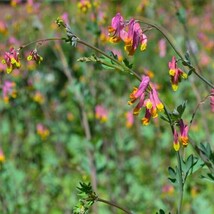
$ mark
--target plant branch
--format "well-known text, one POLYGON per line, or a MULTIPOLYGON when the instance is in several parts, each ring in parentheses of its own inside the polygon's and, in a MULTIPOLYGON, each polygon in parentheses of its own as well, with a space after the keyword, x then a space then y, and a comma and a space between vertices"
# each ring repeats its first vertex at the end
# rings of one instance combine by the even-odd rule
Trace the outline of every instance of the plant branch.
POLYGON ((98 198, 97 201, 100 202, 104 203, 117 208, 123 211, 128 214, 132 214, 132 212, 114 203, 100 198, 98 198))

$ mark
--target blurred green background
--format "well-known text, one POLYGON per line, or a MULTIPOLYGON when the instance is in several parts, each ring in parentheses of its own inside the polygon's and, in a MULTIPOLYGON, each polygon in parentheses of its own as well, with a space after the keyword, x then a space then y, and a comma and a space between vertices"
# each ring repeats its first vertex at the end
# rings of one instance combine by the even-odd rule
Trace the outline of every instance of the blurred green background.
MULTIPOLYGON (((173 139, 170 128, 165 122, 160 119, 153 120, 148 126, 142 126, 140 121, 144 113, 134 118, 134 123, 128 124, 127 113, 131 111, 133 107, 127 104, 132 88, 140 83, 131 75, 112 70, 107 70, 96 64, 76 62, 78 58, 93 55, 93 51, 79 44, 76 48, 61 42, 46 42, 42 44, 33 45, 21 52, 21 58, 22 66, 20 70, 15 70, 10 74, 4 74, 4 66, 0 66, 1 87, 6 80, 15 82, 14 92, 16 97, 9 97, 9 102, 5 102, 2 92, 0 100, 0 213, 7 214, 41 214, 46 213, 57 214, 61 213, 70 214, 78 199, 76 186, 81 182, 91 182, 95 190, 100 197, 120 204, 136 213, 154 213, 161 208, 176 213, 177 195, 176 189, 168 182, 168 166, 176 166, 176 157, 172 145, 173 139), (36 47, 38 52, 44 59, 40 66, 26 60, 27 54, 36 47), (96 113, 96 106, 102 106, 105 110, 105 118, 99 117, 96 113)), ((188 80, 182 81, 177 92, 172 92, 168 70, 168 62, 175 53, 159 32, 142 25, 148 38, 148 46, 145 52, 137 51, 133 57, 127 56, 121 43, 115 44, 109 44, 107 30, 113 16, 119 11, 127 19, 134 17, 146 17, 165 27, 173 36, 177 46, 185 53, 188 48, 184 31, 176 16, 175 1, 151 0, 89 1, 84 8, 83 1, 66 0, 64 1, 26 1, 22 3, 18 1, 0 1, 0 52, 1 56, 13 46, 17 48, 21 45, 39 39, 66 36, 65 32, 55 24, 56 17, 61 17, 67 22, 78 37, 107 52, 114 51, 122 59, 127 58, 133 65, 133 69, 139 74, 149 74, 154 82, 158 85, 160 97, 171 111, 178 105, 187 99, 187 108, 184 115, 186 124, 190 121, 196 105, 209 93, 208 89, 197 79, 191 76, 188 80), (161 54, 161 42, 164 43, 165 52, 161 54)), ((214 2, 210 0, 203 1, 188 0, 177 3, 186 11, 187 23, 190 34, 190 38, 204 75, 211 81, 214 79, 213 71, 214 65, 212 58, 214 50, 214 27, 213 16, 214 2)), ((183 208, 183 213, 199 213, 210 214, 214 213, 213 196, 213 185, 201 179, 201 172, 191 175, 185 188, 183 208)), ((194 137, 196 143, 210 142, 213 149, 214 136, 213 117, 207 100, 201 107, 190 130, 190 135, 194 137)), ((98 203, 90 213, 122 213, 117 210, 98 203)), ((191 144, 186 148, 186 156, 192 152, 191 144)))

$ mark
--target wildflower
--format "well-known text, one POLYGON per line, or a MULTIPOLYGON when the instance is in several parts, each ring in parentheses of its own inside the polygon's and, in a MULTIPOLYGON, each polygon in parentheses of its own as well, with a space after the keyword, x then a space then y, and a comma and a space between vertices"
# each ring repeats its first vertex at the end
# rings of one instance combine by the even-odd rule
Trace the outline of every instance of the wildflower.
POLYGON ((126 119, 126 126, 127 128, 131 128, 133 126, 134 122, 134 117, 132 112, 130 110, 128 113, 127 111, 125 115, 126 119))
POLYGON ((181 119, 179 123, 180 131, 180 140, 183 146, 186 147, 188 144, 188 131, 189 127, 186 125, 184 125, 184 123, 182 119, 181 119))
POLYGON ((110 36, 110 42, 115 43, 119 42, 121 39, 121 34, 124 27, 124 19, 121 15, 120 13, 117 13, 115 17, 113 17, 111 22, 111 26, 108 27, 108 31, 110 36))
POLYGON ((0 21, 0 33, 4 35, 8 33, 6 32, 8 32, 6 23, 2 21, 0 21))
POLYGON ((180 144, 177 131, 175 129, 174 131, 173 138, 174 136, 173 146, 175 150, 175 151, 179 151, 180 147, 180 144))
POLYGON ((158 111, 162 111, 164 107, 159 98, 156 90, 153 86, 149 85, 150 81, 150 78, 147 76, 142 76, 142 80, 138 88, 135 87, 130 95, 130 100, 127 104, 131 105, 138 100, 139 100, 138 104, 136 106, 133 111, 134 116, 135 115, 138 115, 142 107, 146 107, 144 108, 146 109, 144 118, 142 118, 142 124, 144 125, 148 125, 151 118, 156 118, 158 115, 158 111))
POLYGON ((107 120, 108 113, 106 109, 107 108, 105 108, 101 105, 97 105, 95 108, 95 115, 96 119, 98 119, 102 122, 106 122, 107 120))
POLYGON ((2 149, 0 147, 0 163, 3 163, 5 161, 5 157, 2 149))
POLYGON ((81 0, 77 3, 79 4, 77 5, 80 10, 84 13, 85 13, 91 8, 91 4, 90 1, 86 0, 81 0))
POLYGON ((212 89, 211 92, 210 97, 210 101, 211 111, 214 112, 214 89, 212 89))
POLYGON ((9 52, 5 52, 4 56, 4 60, 3 58, 2 63, 7 65, 7 70, 6 68, 7 73, 12 73, 10 72, 16 68, 20 68, 21 64, 19 60, 19 56, 18 58, 19 53, 13 48, 11 48, 9 52))
POLYGON ((43 57, 42 57, 38 54, 36 49, 32 50, 27 58, 28 61, 34 60, 35 62, 39 64, 43 61, 43 57))
POLYGON ((170 69, 169 72, 170 77, 171 75, 171 80, 172 88, 175 92, 176 91, 178 87, 178 84, 181 80, 181 76, 184 80, 185 79, 187 78, 187 74, 184 72, 179 68, 177 68, 176 58, 173 55, 172 60, 172 61, 168 63, 169 69, 170 69))
POLYGON ((143 52, 146 48, 147 44, 147 38, 145 34, 143 34, 143 32, 141 28, 139 23, 138 23, 133 19, 132 18, 129 22, 128 27, 128 32, 124 31, 126 30, 121 31, 121 37, 125 43, 125 47, 124 47, 126 51, 129 55, 133 55, 139 45, 140 45, 141 52, 142 50, 143 52))
POLYGON ((3 85, 3 90, 2 88, 3 94, 3 98, 5 103, 8 103, 9 102, 9 98, 12 97, 12 98, 16 98, 17 94, 16 89, 15 91, 15 86, 16 86, 15 82, 7 81, 5 81, 3 85))
POLYGON ((38 91, 34 94, 33 99, 34 101, 40 104, 43 104, 44 102, 44 97, 41 93, 41 92, 38 91))
POLYGON ((37 133, 41 138, 43 140, 47 140, 45 139, 49 136, 50 132, 43 124, 39 123, 40 124, 37 124, 36 130, 37 128, 37 133))
POLYGON ((16 6, 21 3, 22 3, 22 0, 11 0, 11 6, 15 7, 16 6))
POLYGON ((140 113, 139 112, 143 106, 144 102, 145 94, 145 92, 149 84, 150 80, 151 79, 147 76, 143 76, 142 79, 141 84, 140 82, 139 88, 134 88, 132 93, 130 95, 130 102, 129 100, 128 104, 131 105, 135 102, 136 102, 137 99, 139 99, 139 103, 137 105, 134 109, 133 113, 136 115, 140 113))
POLYGON ((162 188, 162 193, 172 195, 174 192, 174 187, 171 185, 166 184, 166 186, 165 184, 162 188))

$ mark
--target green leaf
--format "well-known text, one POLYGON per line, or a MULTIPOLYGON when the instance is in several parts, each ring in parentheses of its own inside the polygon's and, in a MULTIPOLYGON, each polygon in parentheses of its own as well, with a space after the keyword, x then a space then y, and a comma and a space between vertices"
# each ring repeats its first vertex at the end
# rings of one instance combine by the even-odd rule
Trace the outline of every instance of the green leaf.
POLYGON ((214 176, 212 174, 208 173, 206 175, 202 175, 202 179, 204 179, 210 182, 214 183, 214 176))

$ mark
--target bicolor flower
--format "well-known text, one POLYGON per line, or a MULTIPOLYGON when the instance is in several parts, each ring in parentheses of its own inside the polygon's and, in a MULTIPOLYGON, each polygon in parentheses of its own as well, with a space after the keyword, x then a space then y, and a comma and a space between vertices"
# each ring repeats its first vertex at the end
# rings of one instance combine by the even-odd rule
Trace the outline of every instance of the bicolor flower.
POLYGON ((134 123, 134 119, 133 112, 129 111, 128 113, 127 111, 125 115, 126 119, 126 126, 127 128, 131 128, 132 127, 134 123))
POLYGON ((138 115, 140 111, 144 104, 145 92, 149 85, 150 79, 148 76, 143 75, 142 78, 142 80, 138 88, 135 87, 130 95, 130 102, 129 100, 128 104, 131 105, 137 101, 138 100, 139 100, 138 104, 136 106, 133 111, 133 114, 138 115))
POLYGON ((142 120, 143 125, 148 125, 151 117, 154 118, 156 118, 158 115, 158 111, 162 111, 164 107, 158 96, 158 94, 155 88, 151 86, 150 85, 151 89, 149 93, 149 98, 145 100, 144 105, 146 108, 146 112, 144 118, 142 120))
POLYGON ((128 27, 127 25, 128 31, 123 30, 122 32, 121 30, 121 37, 122 39, 125 43, 125 47, 124 47, 126 51, 129 55, 133 55, 138 47, 139 45, 142 52, 143 51, 146 49, 147 43, 147 38, 145 34, 143 34, 143 32, 141 28, 139 23, 138 23, 133 19, 132 18, 129 22, 128 27))
POLYGON ((37 128, 37 133, 41 138, 42 140, 46 140, 46 139, 50 134, 50 132, 47 127, 46 128, 43 124, 39 123, 38 125, 37 123, 36 130, 37 128))
POLYGON ((13 48, 11 48, 9 52, 5 52, 4 56, 4 60, 3 58, 2 63, 7 65, 7 70, 6 68, 7 73, 11 73, 11 71, 17 68, 20 68, 21 64, 19 60, 19 56, 18 58, 19 53, 13 48))
POLYGON ((102 122, 106 122, 108 117, 108 113, 106 108, 101 105, 97 105, 95 108, 95 115, 96 119, 98 119, 102 122))
POLYGON ((5 156, 3 151, 0 147, 0 163, 6 162, 5 161, 5 156))
POLYGON ((108 27, 108 31, 110 36, 110 42, 115 43, 119 42, 121 39, 121 34, 124 28, 124 19, 121 15, 120 13, 117 13, 115 17, 113 17, 111 22, 111 26, 108 27))
POLYGON ((33 50, 32 50, 27 58, 28 61, 31 61, 32 60, 39 64, 43 61, 43 57, 39 55, 36 49, 35 49, 33 50))
POLYGON ((211 111, 214 112, 214 89, 211 89, 210 100, 211 111))
POLYGON ((179 123, 180 131, 180 140, 183 146, 186 147, 188 144, 188 132, 189 128, 188 126, 184 124, 183 120, 181 119, 179 123))
POLYGON ((17 94, 15 87, 16 86, 15 82, 8 81, 6 80, 3 85, 3 88, 2 89, 4 102, 7 103, 9 102, 10 97, 15 98, 16 98, 17 94))
POLYGON ((187 78, 187 74, 184 72, 179 68, 178 69, 176 59, 173 55, 172 60, 172 61, 168 63, 169 69, 169 74, 171 78, 172 89, 175 91, 178 89, 178 84, 181 80, 181 78, 185 79, 187 78))
POLYGON ((90 1, 86 0, 81 0, 77 3, 79 4, 77 5, 80 10, 84 13, 85 13, 91 8, 91 4, 90 1))
POLYGON ((173 133, 174 140, 173 141, 173 146, 175 150, 175 151, 179 151, 180 147, 179 136, 178 138, 178 133, 175 129, 174 131, 174 135, 173 133))

